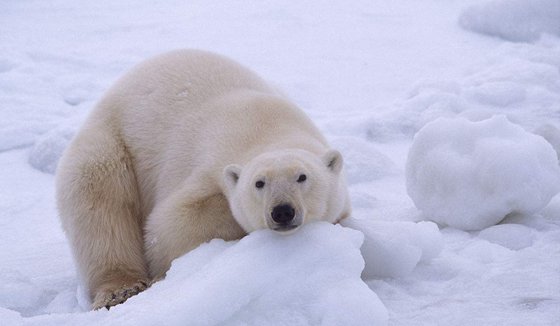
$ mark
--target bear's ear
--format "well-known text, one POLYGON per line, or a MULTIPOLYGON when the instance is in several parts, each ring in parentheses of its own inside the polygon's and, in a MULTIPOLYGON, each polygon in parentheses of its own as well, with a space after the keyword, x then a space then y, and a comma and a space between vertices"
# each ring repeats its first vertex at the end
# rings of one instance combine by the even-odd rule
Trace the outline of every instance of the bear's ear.
POLYGON ((241 172, 241 166, 240 166, 236 164, 232 164, 227 166, 226 166, 223 172, 224 182, 227 188, 231 191, 236 185, 239 178, 239 176, 241 172))
POLYGON ((335 173, 339 174, 342 169, 343 163, 343 159, 341 153, 336 150, 329 150, 323 157, 323 161, 328 168, 335 173))

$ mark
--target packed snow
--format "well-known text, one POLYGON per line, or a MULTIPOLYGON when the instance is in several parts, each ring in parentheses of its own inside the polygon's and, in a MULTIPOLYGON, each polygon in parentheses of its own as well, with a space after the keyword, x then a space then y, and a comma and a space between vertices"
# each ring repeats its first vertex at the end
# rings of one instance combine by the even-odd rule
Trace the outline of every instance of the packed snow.
POLYGON ((496 224, 509 214, 533 215, 543 209, 560 190, 560 170, 557 155, 553 148, 543 137, 526 132, 523 128, 510 122, 503 116, 497 116, 483 121, 473 122, 463 118, 440 118, 424 126, 415 136, 409 152, 406 168, 406 181, 408 194, 427 219, 463 230, 479 230, 496 224))
POLYGON ((380 1, 327 2, 310 0, 287 3, 283 1, 108 1, 30 0, 0 2, 0 201, 0 325, 172 325, 176 324, 205 325, 560 325, 560 195, 552 197, 558 188, 557 158, 560 153, 560 4, 556 0, 380 1), (89 311, 89 302, 73 264, 69 246, 59 224, 54 199, 54 174, 59 157, 91 108, 116 79, 135 64, 151 56, 176 48, 199 48, 224 54, 246 65, 276 85, 306 112, 344 156, 353 208, 352 217, 339 225, 313 224, 286 238, 264 229, 232 243, 216 239, 175 260, 166 278, 113 310, 89 311), (418 196, 434 196, 433 185, 462 189, 463 202, 453 192, 441 193, 428 212, 407 195, 406 168, 450 175, 412 181, 418 196), (466 220, 470 225, 452 223, 461 212, 486 212, 501 207, 500 212, 466 220), (486 169, 484 183, 467 182, 468 176, 486 169), (417 142, 427 135, 424 146, 417 142))
POLYGON ((341 223, 351 228, 362 231, 365 236, 365 241, 362 246, 361 251, 366 263, 362 276, 366 279, 384 278, 405 276, 412 272, 419 262, 428 262, 439 254, 443 246, 440 232, 436 225, 430 222, 422 222, 416 223, 404 221, 378 221, 350 219, 341 223))
MULTIPOLYGON (((365 263, 359 251, 364 237, 359 231, 323 223, 317 223, 305 227, 292 237, 286 237, 269 230, 258 231, 237 242, 227 242, 217 239, 200 247, 175 261, 164 280, 152 286, 150 290, 128 300, 126 305, 117 306, 108 311, 93 312, 80 314, 46 314, 27 320, 30 325, 52 325, 115 324, 154 325, 163 323, 169 325, 263 325, 280 323, 287 325, 343 325, 386 325, 388 316, 386 309, 377 297, 359 277, 365 263)), ((61 305, 69 299, 65 296, 52 300, 61 305)))

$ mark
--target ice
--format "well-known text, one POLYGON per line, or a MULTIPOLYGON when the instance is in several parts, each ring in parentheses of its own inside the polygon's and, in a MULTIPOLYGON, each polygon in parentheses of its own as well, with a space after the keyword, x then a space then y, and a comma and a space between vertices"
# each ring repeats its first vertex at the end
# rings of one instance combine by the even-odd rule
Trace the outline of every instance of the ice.
POLYGON ((503 116, 496 116, 490 119, 479 122, 471 122, 463 118, 450 119, 442 118, 428 124, 415 136, 408 157, 406 171, 407 191, 417 207, 421 210, 426 218, 442 224, 466 230, 479 230, 496 224, 509 214, 514 213, 530 215, 541 210, 560 189, 560 170, 556 153, 550 144, 541 137, 527 132, 522 128, 510 122, 503 116))
POLYGON ((502 38, 511 41, 533 41, 537 39, 544 33, 554 34, 560 36, 560 2, 556 0, 494 0, 467 8, 460 16, 460 24, 466 29, 483 34, 502 38))

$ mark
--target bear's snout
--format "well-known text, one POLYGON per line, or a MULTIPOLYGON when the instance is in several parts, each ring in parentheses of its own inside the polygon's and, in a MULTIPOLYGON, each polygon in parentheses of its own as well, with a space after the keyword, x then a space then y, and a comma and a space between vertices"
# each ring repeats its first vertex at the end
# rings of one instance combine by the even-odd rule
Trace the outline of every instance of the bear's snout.
POLYGON ((282 226, 286 226, 290 224, 294 219, 295 215, 295 210, 291 205, 287 204, 280 204, 282 205, 275 206, 272 211, 271 214, 272 219, 275 223, 280 225, 282 226))

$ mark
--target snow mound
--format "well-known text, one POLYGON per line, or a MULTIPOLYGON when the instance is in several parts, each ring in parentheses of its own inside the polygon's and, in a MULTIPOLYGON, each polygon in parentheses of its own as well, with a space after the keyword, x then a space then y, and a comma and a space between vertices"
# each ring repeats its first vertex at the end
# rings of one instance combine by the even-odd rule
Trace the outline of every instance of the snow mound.
POLYGON ((421 222, 417 223, 401 221, 375 221, 350 218, 344 221, 344 225, 359 230, 364 233, 365 239, 361 249, 366 265, 362 275, 364 279, 395 277, 402 277, 411 273, 420 262, 427 262, 439 255, 443 247, 442 237, 437 225, 431 222, 421 222))
POLYGON ((459 22, 462 27, 468 30, 479 33, 497 37, 510 41, 519 42, 528 42, 536 40, 544 33, 554 34, 560 36, 560 1, 556 0, 501 0, 497 1, 493 1, 480 5, 475 5, 464 10, 460 17, 459 22))
POLYGON ((560 191, 560 170, 556 153, 548 142, 541 137, 527 132, 522 128, 510 122, 503 116, 496 116, 490 119, 479 122, 471 122, 463 118, 452 119, 442 118, 428 124, 415 136, 407 158, 406 175, 407 192, 417 207, 422 211, 426 218, 442 224, 465 230, 479 230, 495 224, 511 213, 532 214, 544 208, 553 196, 560 191))
POLYGON ((386 325, 388 320, 387 311, 376 295, 359 277, 365 264, 359 250, 364 237, 360 232, 337 225, 314 223, 289 236, 280 235, 269 230, 257 231, 237 242, 214 240, 175 260, 165 279, 155 284, 148 290, 109 311, 100 311, 77 314, 55 314, 38 316, 26 319, 31 324, 50 325, 94 323, 148 325, 386 325))
POLYGON ((479 238, 484 239, 492 243, 497 244, 512 250, 518 250, 532 246, 534 238, 533 230, 527 226, 516 224, 503 224, 490 227, 484 230, 479 233, 479 238))
POLYGON ((40 171, 47 173, 54 174, 59 160, 62 155, 64 150, 68 145, 76 131, 71 128, 57 128, 39 137, 36 141, 29 154, 28 161, 30 165, 40 171))

